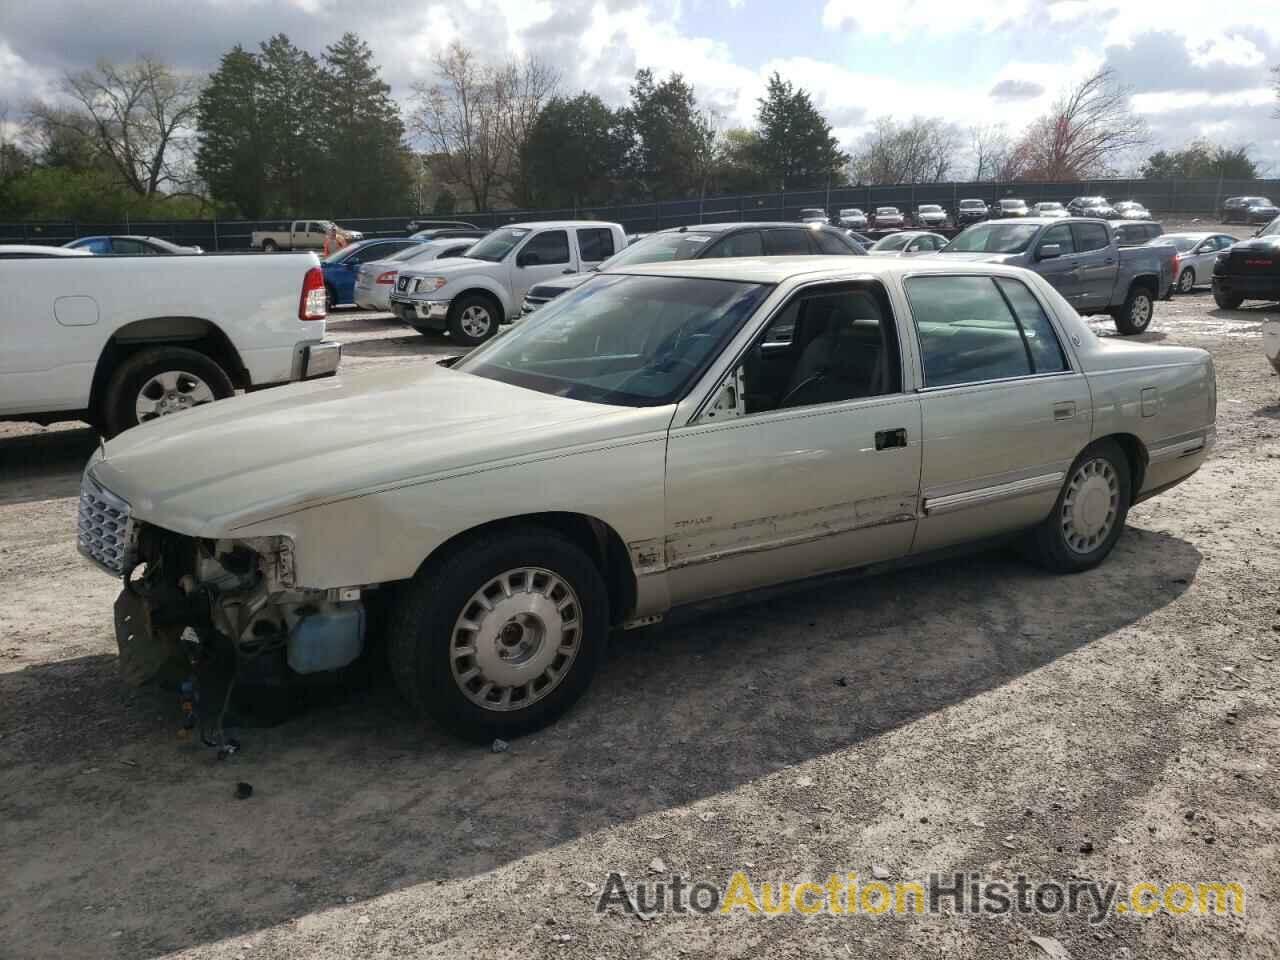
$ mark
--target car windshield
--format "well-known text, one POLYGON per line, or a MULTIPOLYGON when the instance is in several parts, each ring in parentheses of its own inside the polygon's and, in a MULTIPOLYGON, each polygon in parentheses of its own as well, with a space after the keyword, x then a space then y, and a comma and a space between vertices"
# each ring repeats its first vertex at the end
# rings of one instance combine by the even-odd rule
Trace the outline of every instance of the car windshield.
POLYGON ((1056 211, 1062 209, 1062 205, 1059 203, 1046 202, 1044 203, 1037 204, 1037 209, 1044 211, 1056 211))
POLYGON ((1266 198, 1253 198, 1250 202, 1250 206, 1273 206, 1272 202, 1266 198))
POLYGON ((1203 238, 1171 235, 1164 235, 1149 241, 1147 245, 1155 246, 1164 245, 1173 246, 1178 252, 1188 252, 1200 242, 1203 238))
POLYGON ((943 251, 948 253, 969 252, 1004 253, 1018 253, 1024 251, 1039 229, 1036 225, 1023 223, 985 223, 967 229, 956 237, 943 251))
POLYGON ((870 249, 872 251, 895 251, 903 249, 913 237, 906 234, 894 234, 883 238, 876 242, 870 249))
POLYGON ((687 232, 673 231, 651 234, 637 241, 600 265, 601 271, 622 267, 651 263, 691 259, 699 256, 716 237, 717 233, 692 230, 687 232))
POLYGON ((467 251, 468 256, 477 259, 493 262, 501 262, 531 231, 527 228, 501 228, 490 233, 467 251))
POLYGON ((850 209, 843 209, 839 212, 841 216, 858 216, 862 215, 862 210, 855 208, 850 209))
POLYGON ((941 207, 937 205, 922 205, 918 208, 921 213, 934 213, 941 212, 941 207))
POLYGON ((1025 206, 1025 201, 1014 199, 1000 200, 1000 203, 1003 208, 1016 208, 1025 206))
POLYGON ((772 285, 697 278, 601 275, 548 303, 507 333, 467 357, 453 369, 548 394, 585 401, 624 406, 655 406, 679 401, 717 354, 772 290, 772 285))
POLYGON ((985 208, 985 203, 980 200, 962 200, 959 205, 961 208, 968 209, 976 209, 985 208))

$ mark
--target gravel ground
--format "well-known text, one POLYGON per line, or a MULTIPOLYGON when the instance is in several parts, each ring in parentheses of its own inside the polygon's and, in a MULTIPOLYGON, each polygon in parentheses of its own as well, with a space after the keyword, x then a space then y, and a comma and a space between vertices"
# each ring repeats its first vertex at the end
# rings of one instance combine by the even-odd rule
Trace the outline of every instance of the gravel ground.
MULTIPOLYGON (((243 731, 244 751, 225 763, 178 739, 179 709, 172 694, 123 688, 116 675, 110 611, 117 585, 77 560, 72 541, 78 471, 95 443, 85 429, 0 425, 0 957, 27 957, 601 957, 1275 957, 1280 949, 1277 664, 1280 659, 1280 385, 1261 353, 1259 322, 1280 304, 1222 312, 1203 291, 1160 306, 1146 341, 1196 345, 1214 352, 1220 386, 1218 446, 1203 470, 1176 490, 1135 508, 1113 556, 1100 569, 1071 578, 1050 577, 1003 550, 871 578, 839 577, 715 605, 661 628, 621 636, 586 699, 560 723, 499 753, 461 745, 415 723, 383 680, 308 706, 279 726, 243 731), (865 917, 636 916, 592 908, 610 870, 640 881, 678 874, 722 885, 740 868, 755 880, 822 881, 831 873, 911 879, 971 870, 996 880, 1240 881, 1247 889, 1246 917, 1113 916, 1095 927, 1082 917, 998 916, 865 917), (251 799, 233 799, 237 780, 253 784, 251 799)), ((381 317, 341 312, 330 330, 347 344, 346 366, 409 363, 452 352, 446 338, 423 338, 381 317)))

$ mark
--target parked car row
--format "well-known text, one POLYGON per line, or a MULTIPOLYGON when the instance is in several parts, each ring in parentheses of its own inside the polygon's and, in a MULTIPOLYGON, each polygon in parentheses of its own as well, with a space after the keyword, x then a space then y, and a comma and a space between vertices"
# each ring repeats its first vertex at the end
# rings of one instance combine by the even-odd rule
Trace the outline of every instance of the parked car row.
POLYGON ((1152 216, 1145 206, 1135 201, 1126 201, 1113 205, 1103 197, 1076 197, 1065 206, 1057 202, 1039 202, 1031 206, 1023 199, 1009 197, 990 202, 976 198, 960 199, 952 213, 941 204, 919 203, 912 212, 905 213, 897 206, 876 207, 868 214, 860 208, 843 208, 829 221, 826 212, 820 208, 802 209, 799 219, 803 222, 830 222, 848 230, 899 229, 909 226, 926 229, 938 229, 951 225, 960 228, 989 219, 1005 219, 1019 217, 1056 217, 1075 216, 1133 220, 1151 220, 1152 216))

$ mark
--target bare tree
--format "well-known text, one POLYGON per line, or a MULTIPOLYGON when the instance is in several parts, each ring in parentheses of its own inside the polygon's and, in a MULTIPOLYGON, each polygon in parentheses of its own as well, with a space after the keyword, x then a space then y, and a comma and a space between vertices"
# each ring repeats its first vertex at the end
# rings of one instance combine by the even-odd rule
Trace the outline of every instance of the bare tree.
POLYGON ((533 206, 533 190, 528 151, 531 136, 539 115, 545 105, 558 91, 561 81, 561 72, 545 62, 530 58, 522 61, 513 60, 492 72, 502 151, 505 155, 504 179, 507 198, 515 207, 533 206))
POLYGON ((32 104, 29 116, 44 138, 52 141, 60 135, 87 139, 98 156, 117 172, 124 184, 140 195, 152 196, 187 180, 181 165, 195 116, 199 84, 197 78, 175 74, 167 65, 151 59, 144 59, 122 67, 102 60, 94 70, 64 76, 63 92, 74 106, 68 107, 45 103, 32 104))
POLYGON ((413 95, 416 105, 410 117, 410 129, 426 142, 427 151, 447 181, 460 184, 470 193, 475 210, 490 209, 490 199, 503 172, 505 161, 503 123, 497 82, 493 71, 479 62, 474 52, 455 41, 437 56, 435 66, 437 79, 434 83, 419 82, 414 85, 413 95))
MULTIPOLYGON (((1280 66, 1275 66, 1271 71, 1275 77, 1275 79, 1273 83, 1277 100, 1280 100, 1280 66)), ((1280 120, 1280 105, 1275 109, 1274 116, 1280 120)))
POLYGON ((960 144, 960 134, 956 127, 939 118, 924 118, 916 116, 901 126, 890 117, 882 117, 877 120, 874 129, 863 137, 856 148, 850 165, 852 175, 858 182, 872 184, 921 183, 945 180, 951 172, 960 144))
POLYGON ((1103 67, 1061 96, 1049 113, 1033 122, 1022 137, 1016 151, 1024 178, 1051 181, 1063 181, 1098 177, 1114 171, 1126 152, 1150 142, 1145 122, 1130 112, 1128 90, 1118 84, 1111 69, 1103 67))

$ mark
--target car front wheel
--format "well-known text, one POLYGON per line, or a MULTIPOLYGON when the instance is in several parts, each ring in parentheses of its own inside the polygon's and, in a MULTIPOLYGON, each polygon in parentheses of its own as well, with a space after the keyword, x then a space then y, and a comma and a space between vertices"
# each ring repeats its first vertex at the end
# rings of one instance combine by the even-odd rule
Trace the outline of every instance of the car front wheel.
POLYGON ((392 621, 388 648, 392 674, 403 696, 416 710, 458 736, 475 741, 519 735, 544 726, 573 704, 587 688, 605 641, 609 621, 607 592, 597 566, 578 546, 553 531, 531 526, 475 539, 435 562, 427 562, 403 592, 392 621))
POLYGON ((1041 565, 1055 572, 1072 573, 1084 571, 1100 564, 1112 550, 1123 529, 1131 502, 1131 478, 1128 460, 1119 446, 1112 441, 1101 441, 1089 446, 1073 463, 1050 516, 1031 532, 1030 538, 1033 555, 1041 565))
POLYGON ((450 311, 448 319, 448 330, 453 339, 468 346, 477 346, 496 334, 500 321, 494 302, 482 296, 468 296, 455 301, 450 311))

